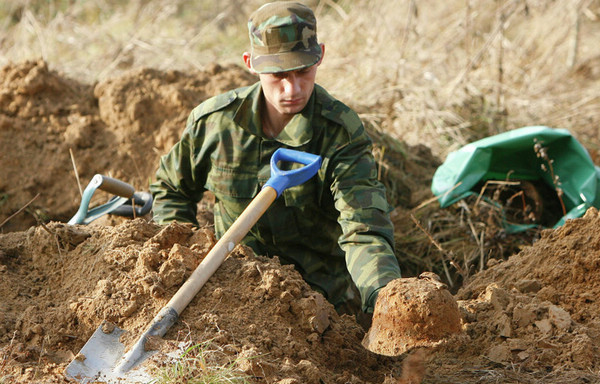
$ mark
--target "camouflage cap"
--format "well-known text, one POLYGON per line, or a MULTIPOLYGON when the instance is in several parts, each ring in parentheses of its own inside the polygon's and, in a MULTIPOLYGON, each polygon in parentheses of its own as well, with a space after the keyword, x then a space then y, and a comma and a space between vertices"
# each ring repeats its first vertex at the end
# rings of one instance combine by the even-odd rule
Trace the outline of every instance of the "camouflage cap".
POLYGON ((317 40, 316 29, 316 19, 311 9, 297 2, 282 1, 265 4, 254 12, 250 17, 248 24, 250 41, 252 50, 250 62, 253 70, 258 73, 272 73, 289 71, 308 67, 318 63, 323 53, 317 40))

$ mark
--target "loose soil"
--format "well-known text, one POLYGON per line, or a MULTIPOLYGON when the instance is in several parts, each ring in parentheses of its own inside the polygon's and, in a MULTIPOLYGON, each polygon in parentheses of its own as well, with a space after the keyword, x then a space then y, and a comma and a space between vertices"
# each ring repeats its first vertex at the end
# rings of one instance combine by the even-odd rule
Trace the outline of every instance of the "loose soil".
MULTIPOLYGON (((145 191, 161 156, 178 139, 190 109, 209 96, 255 81, 253 77, 237 67, 213 67, 195 73, 164 72, 148 69, 136 70, 121 77, 93 85, 81 84, 48 69, 44 62, 27 62, 0 69, 0 140, 2 151, 0 222, 0 342, 0 383, 67 383, 62 372, 103 320, 130 331, 123 342, 130 344, 191 273, 216 242, 208 218, 201 229, 175 223, 161 228, 147 217, 128 219, 106 216, 86 226, 64 224, 76 212, 80 199, 78 178, 83 188, 96 172, 113 176, 145 191)), ((593 207, 581 219, 571 220, 557 230, 542 230, 538 240, 507 259, 491 259, 483 271, 468 278, 454 296, 458 303, 461 332, 432 347, 417 348, 395 357, 375 354, 361 347, 366 332, 352 316, 339 316, 322 296, 311 289, 291 266, 282 266, 276 258, 266 258, 238 246, 194 299, 158 346, 152 365, 164 364, 168 352, 179 343, 198 344, 219 353, 219 364, 229 361, 255 383, 579 383, 600 383, 600 312, 596 302, 600 292, 600 214, 593 207)), ((425 189, 437 162, 424 147, 404 147, 404 158, 388 148, 385 163, 380 165, 396 209, 394 219, 406 221, 404 211, 429 197, 425 189)), ((202 204, 201 216, 210 211, 210 199, 202 204)), ((374 132, 377 145, 383 136, 374 132)), ((100 192, 95 202, 107 199, 100 192)))

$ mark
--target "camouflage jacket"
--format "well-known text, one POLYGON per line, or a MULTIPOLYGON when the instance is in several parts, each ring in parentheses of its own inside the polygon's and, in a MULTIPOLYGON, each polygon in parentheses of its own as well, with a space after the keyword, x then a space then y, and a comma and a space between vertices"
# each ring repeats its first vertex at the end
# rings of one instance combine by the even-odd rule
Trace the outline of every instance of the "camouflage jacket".
POLYGON ((207 189, 217 197, 214 212, 216 237, 221 237, 270 177, 270 158, 277 148, 284 147, 321 155, 323 162, 317 175, 301 185, 287 189, 270 207, 242 241, 260 255, 278 256, 283 263, 294 264, 307 282, 337 307, 352 298, 352 280, 361 294, 363 311, 372 310, 378 289, 401 275, 393 250, 393 226, 389 218, 389 210, 384 187, 378 180, 369 138, 357 114, 316 85, 308 105, 291 120, 278 137, 269 140, 262 132, 259 113, 260 82, 253 86, 237 89, 205 101, 192 111, 180 141, 161 159, 155 182, 150 186, 154 199, 154 219, 161 224, 175 221, 196 223, 196 205, 207 189))

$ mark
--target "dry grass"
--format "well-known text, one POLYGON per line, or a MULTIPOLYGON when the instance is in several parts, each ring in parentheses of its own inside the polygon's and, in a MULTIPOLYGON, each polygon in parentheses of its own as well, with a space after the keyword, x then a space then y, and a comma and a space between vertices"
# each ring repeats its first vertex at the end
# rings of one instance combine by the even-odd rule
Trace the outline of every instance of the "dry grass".
POLYGON ((1 41, 4 57, 0 58, 0 65, 41 57, 52 67, 80 80, 88 82, 113 77, 130 68, 143 66, 164 69, 187 69, 204 66, 215 61, 226 62, 240 56, 246 45, 247 35, 245 24, 246 16, 260 1, 196 1, 192 2, 155 0, 145 1, 61 1, 23 0, 4 3, 0 8, 2 31, 1 41))
MULTIPOLYGON (((599 1, 561 2, 508 0, 493 2, 475 0, 419 2, 409 1, 355 2, 345 19, 349 25, 344 29, 326 30, 325 39, 333 40, 329 45, 328 70, 336 69, 327 81, 340 97, 361 105, 379 106, 379 122, 385 131, 411 143, 428 142, 437 154, 442 155, 475 139, 525 125, 543 125, 579 129, 599 120, 598 95, 598 62, 594 62, 597 76, 590 82, 577 71, 588 61, 599 57, 600 24, 598 19, 599 1), (566 59, 573 54, 574 38, 578 39, 576 60, 573 65, 566 59), (349 52, 349 47, 359 48, 349 52)), ((336 23, 325 21, 325 28, 336 23)))
POLYGON ((157 371, 157 375, 153 383, 156 384, 174 384, 178 383, 201 384, 246 384, 250 383, 250 376, 243 372, 239 366, 247 365, 246 358, 239 356, 233 359, 230 353, 228 354, 220 347, 214 345, 210 341, 199 344, 194 344, 188 343, 188 347, 177 357, 173 363, 169 362, 162 368, 157 371))
POLYGON ((490 260, 504 260, 520 251, 522 247, 530 244, 540 236, 541 227, 533 227, 521 232, 509 234, 506 229, 506 210, 499 202, 491 200, 482 200, 475 197, 469 197, 446 209, 439 209, 438 204, 427 204, 411 210, 397 209, 392 213, 395 229, 396 253, 405 276, 415 276, 424 271, 432 271, 439 274, 452 291, 457 291, 475 274, 487 268, 490 264, 490 260))
MULTIPOLYGON (((439 159, 468 142, 521 126, 538 125, 569 129, 597 158, 600 154, 598 131, 600 117, 600 0, 547 1, 543 0, 431 0, 423 3, 413 0, 307 0, 319 19, 319 39, 326 44, 326 55, 317 80, 332 93, 356 109, 370 129, 383 137, 375 152, 382 158, 397 152, 409 157, 396 160, 379 171, 393 176, 394 201, 402 206, 415 207, 430 197, 427 193, 411 198, 401 194, 405 190, 414 192, 430 180, 430 174, 414 181, 406 163, 414 160, 405 145, 425 144, 439 159), (385 142, 385 137, 399 139, 400 143, 385 142)), ((21 0, 0 3, 0 65, 43 57, 51 68, 88 83, 112 77, 136 67, 189 70, 213 63, 241 63, 241 53, 248 48, 246 21, 250 12, 264 2, 259 0, 187 1, 143 0, 125 2, 113 0, 74 1, 70 0, 21 0)), ((493 231, 488 214, 485 218, 475 212, 491 208, 463 204, 444 210, 432 202, 407 211, 398 211, 397 240, 400 257, 409 270, 440 270, 453 275, 452 262, 465 274, 460 279, 483 267, 487 259, 514 252, 515 242, 510 243, 493 231), (412 214, 422 228, 409 219, 412 214)))
MULTIPOLYGON (((598 90, 600 51, 600 0, 545 1, 541 0, 466 0, 418 2, 414 0, 369 1, 365 0, 305 0, 318 13, 320 38, 327 46, 326 57, 317 80, 337 96, 365 113, 364 118, 393 136, 412 144, 425 142, 441 157, 470 141, 509 129, 532 125, 573 128, 592 149, 598 149, 587 127, 600 121, 600 94, 598 90)), ((127 2, 100 0, 82 2, 74 1, 20 0, 0 4, 1 50, 0 64, 42 57, 54 68, 76 78, 90 82, 114 76, 133 67, 148 66, 163 69, 193 69, 214 62, 241 62, 240 54, 248 48, 246 22, 248 14, 264 1, 186 1, 142 0, 127 2)))
MULTIPOLYGON (((501 228, 501 213, 495 205, 483 200, 465 201, 443 210, 421 190, 432 176, 424 164, 418 179, 414 180, 416 160, 405 145, 425 144, 439 158, 469 142, 500 132, 533 124, 570 129, 587 148, 599 156, 600 85, 600 0, 427 0, 307 0, 319 18, 319 37, 326 45, 326 55, 317 81, 360 113, 367 126, 380 135, 375 155, 381 157, 380 174, 391 181, 392 198, 398 207, 392 214, 396 227, 396 253, 406 276, 426 270, 438 272, 455 290, 491 260, 507 257, 539 235, 537 231, 529 231, 509 240, 501 228), (389 160, 397 152, 404 157, 389 160)), ((253 0, 140 0, 128 1, 106 0, 17 0, 0 2, 0 66, 42 57, 52 69, 87 83, 105 80, 137 67, 189 70, 215 63, 241 63, 241 53, 248 48, 246 21, 250 12, 265 1, 253 0)), ((176 382, 220 368, 217 381, 245 382, 234 369, 203 360, 211 354, 194 346, 179 363, 165 370, 161 382, 176 382)), ((4 352, 0 361, 0 384, 6 379, 2 372, 8 356, 4 352)))

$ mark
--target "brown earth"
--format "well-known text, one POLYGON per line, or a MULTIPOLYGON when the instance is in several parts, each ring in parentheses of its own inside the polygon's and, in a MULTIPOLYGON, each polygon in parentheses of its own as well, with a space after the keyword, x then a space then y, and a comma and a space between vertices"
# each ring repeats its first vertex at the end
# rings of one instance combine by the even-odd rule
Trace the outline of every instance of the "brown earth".
POLYGON ((4 67, 0 71, 0 140, 2 152, 0 223, 16 211, 24 206, 39 193, 39 197, 28 207, 31 213, 9 221, 1 227, 3 231, 23 230, 37 223, 36 219, 66 221, 76 212, 80 199, 77 178, 85 186, 97 172, 126 181, 138 189, 147 190, 148 182, 157 168, 159 156, 167 152, 179 137, 190 111, 202 100, 235 87, 249 84, 255 80, 249 73, 238 68, 224 68, 216 65, 203 72, 186 74, 176 71, 162 72, 151 69, 140 69, 120 78, 93 85, 80 84, 48 69, 43 61, 4 67))
MULTIPOLYGON (((214 67, 197 73, 162 72, 145 68, 96 85, 80 84, 48 69, 44 62, 27 62, 0 69, 0 141, 2 149, 0 181, 0 321, 0 383, 66 383, 62 371, 104 319, 131 332, 124 342, 131 342, 174 293, 215 242, 210 226, 198 229, 176 224, 161 228, 145 218, 130 220, 107 216, 85 227, 63 224, 76 212, 80 198, 73 162, 83 187, 97 172, 124 180, 145 191, 160 157, 177 140, 191 108, 209 96, 255 80, 239 67, 214 67)), ((179 342, 203 345, 219 353, 218 363, 234 360, 234 366, 258 383, 600 383, 600 313, 596 304, 599 291, 600 214, 591 208, 584 218, 570 221, 560 229, 542 231, 540 239, 507 260, 491 260, 484 271, 470 278, 455 296, 459 304, 463 332, 432 349, 421 349, 396 357, 379 356, 361 347, 365 332, 352 317, 338 315, 322 296, 312 291, 294 269, 238 246, 183 313, 162 344, 163 353, 179 342)), ((425 191, 437 162, 424 147, 406 148, 408 155, 399 158, 396 151, 387 151, 385 172, 397 221, 406 219, 404 211, 429 197, 425 191)))

